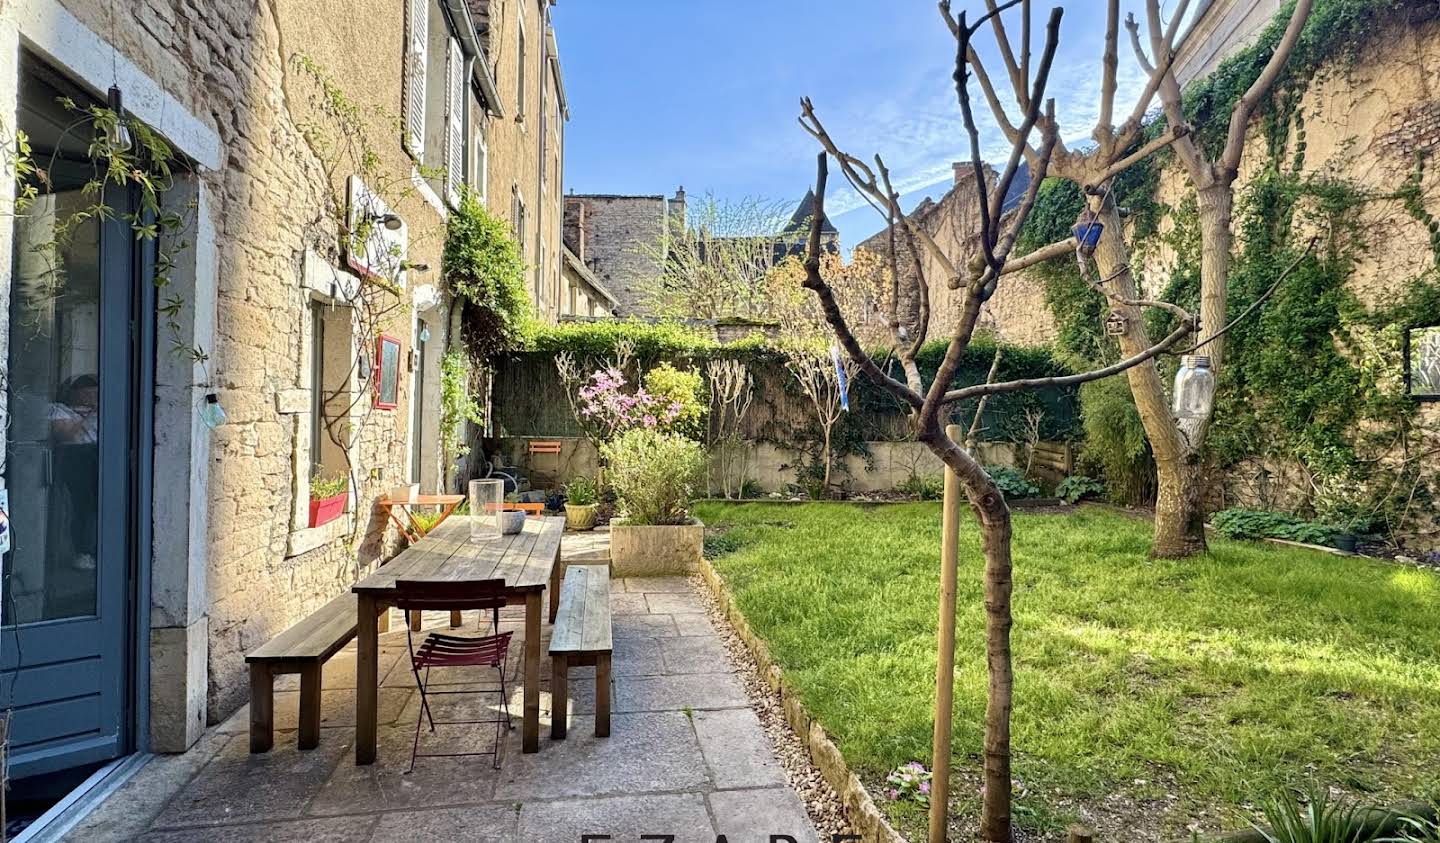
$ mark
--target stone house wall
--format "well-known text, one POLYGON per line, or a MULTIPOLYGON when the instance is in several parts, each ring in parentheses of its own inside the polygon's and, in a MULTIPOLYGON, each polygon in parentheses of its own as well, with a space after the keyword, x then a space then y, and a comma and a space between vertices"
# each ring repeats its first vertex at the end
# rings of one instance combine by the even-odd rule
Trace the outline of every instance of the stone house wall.
MULTIPOLYGON (((189 457, 169 444, 181 431, 157 424, 154 584, 151 613, 151 749, 181 751, 197 738, 205 722, 217 722, 248 699, 243 655, 344 590, 400 547, 400 539, 374 501, 412 478, 412 409, 417 391, 424 403, 421 476, 432 489, 437 483, 438 365, 451 325, 439 286, 445 207, 415 171, 389 116, 401 113, 406 0, 283 0, 254 4, 199 0, 141 0, 118 7, 104 0, 0 0, 0 35, 18 30, 22 44, 58 25, 114 45, 123 74, 152 81, 157 93, 130 86, 126 104, 141 118, 166 123, 166 109, 184 111, 218 150, 213 161, 198 159, 194 180, 204 253, 193 262, 195 293, 184 317, 211 359, 190 373, 171 359, 158 359, 161 410, 172 414, 192 438, 189 457), (304 136, 317 86, 293 61, 302 51, 358 105, 383 172, 412 187, 385 197, 407 226, 410 269, 400 293, 369 292, 362 335, 344 336, 349 319, 336 303, 354 294, 356 276, 345 270, 328 206, 344 207, 347 171, 327 176, 321 157, 304 136), (351 408, 334 435, 348 446, 353 497, 347 516, 323 528, 308 529, 311 330, 317 300, 326 323, 325 387, 345 393, 328 405, 351 408), (397 407, 374 409, 369 371, 381 331, 401 340, 397 407), (194 423, 194 390, 215 391, 229 421, 211 433, 194 423), (426 382, 418 383, 407 362, 421 327, 427 328, 426 382), (161 476, 160 460, 174 452, 186 461, 173 467, 191 478, 161 476)), ((526 245, 526 262, 537 268, 546 249, 555 254, 534 284, 541 315, 553 319, 560 300, 559 235, 564 104, 559 95, 558 62, 545 58, 547 0, 506 0, 496 3, 507 21, 524 15, 532 26, 529 114, 523 126, 510 117, 491 121, 490 208, 510 219, 509 184, 526 189, 534 224, 526 245), (547 177, 542 185, 539 165, 541 124, 549 134, 547 177)), ((514 51, 493 57, 502 90, 515 90, 514 51)), ((328 469, 345 467, 338 445, 326 444, 320 456, 328 469)), ((491 37, 503 44, 508 23, 497 23, 491 37)))

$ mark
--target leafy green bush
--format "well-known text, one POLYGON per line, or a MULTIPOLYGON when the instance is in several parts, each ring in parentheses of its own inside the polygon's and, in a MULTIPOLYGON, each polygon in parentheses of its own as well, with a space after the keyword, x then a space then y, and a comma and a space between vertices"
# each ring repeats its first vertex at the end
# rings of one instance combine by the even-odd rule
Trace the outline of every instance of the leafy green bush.
POLYGON ((932 475, 925 476, 916 474, 906 478, 895 488, 900 492, 920 500, 938 500, 942 498, 944 493, 944 484, 942 476, 932 475))
POLYGON ((1036 497, 1040 494, 1040 489, 1026 478, 1022 472, 1012 467, 991 465, 983 467, 1006 499, 1036 497))
POLYGON ((626 320, 604 320, 600 322, 547 325, 536 322, 528 326, 524 340, 525 349, 553 355, 567 351, 578 359, 608 357, 614 354, 617 344, 624 340, 631 342, 636 356, 645 359, 688 357, 718 347, 705 333, 678 323, 664 322, 656 324, 626 320))
POLYGON ((608 467, 609 486, 614 490, 620 509, 633 525, 683 525, 688 519, 688 506, 705 483, 706 455, 698 443, 675 434, 664 434, 638 427, 601 446, 608 467))
POLYGON ((325 500, 346 492, 349 487, 349 476, 341 472, 331 475, 318 474, 311 478, 309 486, 311 500, 325 500))
POLYGON ((1057 485, 1056 496, 1072 504, 1084 498, 1091 497, 1099 497, 1105 493, 1105 486, 1099 480, 1083 475, 1072 475, 1065 478, 1057 485))
POLYGON ((463 423, 467 421, 478 425, 484 422, 484 409, 477 396, 472 396, 469 391, 471 368, 466 355, 456 349, 445 353, 441 363, 441 393, 440 440, 447 467, 455 458, 465 455, 468 451, 463 435, 463 423))
POLYGON ((578 506, 586 506, 594 504, 598 501, 599 493, 598 487, 594 479, 586 475, 577 475, 565 486, 566 502, 578 506))
POLYGON ((707 559, 713 559, 739 550, 741 546, 740 541, 727 533, 717 533, 707 532, 703 539, 703 556, 707 559))
POLYGON ((459 206, 448 217, 442 259, 442 277, 454 295, 464 303, 463 322, 466 341, 474 359, 484 360, 504 349, 511 348, 519 342, 530 315, 529 299, 525 287, 525 263, 509 223, 487 211, 473 192, 464 188, 459 206))
POLYGON ((661 364, 647 372, 644 377, 644 384, 647 392, 678 408, 676 416, 669 424, 669 429, 695 439, 703 436, 707 402, 703 399, 704 385, 702 377, 698 371, 677 369, 668 362, 661 364))
POLYGON ((1307 521, 1284 513, 1233 508, 1218 512, 1212 518, 1212 525, 1220 534, 1233 539, 1255 540, 1267 538, 1276 538, 1312 544, 1328 544, 1333 540, 1335 530, 1328 526, 1307 521))

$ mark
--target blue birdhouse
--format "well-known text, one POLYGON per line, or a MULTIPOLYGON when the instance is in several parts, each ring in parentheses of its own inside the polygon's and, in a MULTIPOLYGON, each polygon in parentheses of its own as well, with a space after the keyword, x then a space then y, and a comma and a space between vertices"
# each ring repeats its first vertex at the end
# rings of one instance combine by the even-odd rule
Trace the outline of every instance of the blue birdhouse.
POLYGON ((1098 244, 1104 229, 1104 225, 1093 211, 1087 209, 1078 216, 1072 230, 1080 251, 1087 257, 1093 254, 1098 244))

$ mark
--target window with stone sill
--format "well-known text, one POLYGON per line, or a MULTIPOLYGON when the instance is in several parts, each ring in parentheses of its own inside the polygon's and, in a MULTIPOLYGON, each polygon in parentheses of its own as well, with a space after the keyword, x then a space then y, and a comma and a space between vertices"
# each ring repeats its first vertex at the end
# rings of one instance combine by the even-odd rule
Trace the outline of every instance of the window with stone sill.
POLYGON ((437 0, 406 0, 405 86, 403 107, 406 149, 427 174, 427 181, 437 196, 452 207, 458 204, 460 186, 464 179, 466 156, 463 128, 468 101, 465 79, 465 58, 448 15, 437 0))
MULTIPOLYGON (((365 366, 357 354, 354 333, 354 315, 351 307, 312 297, 309 310, 308 342, 309 372, 307 377, 310 402, 308 433, 308 479, 349 477, 349 468, 346 453, 348 447, 349 419, 356 406, 356 385, 365 366)), ((308 519, 294 526, 299 529, 309 528, 308 519)))

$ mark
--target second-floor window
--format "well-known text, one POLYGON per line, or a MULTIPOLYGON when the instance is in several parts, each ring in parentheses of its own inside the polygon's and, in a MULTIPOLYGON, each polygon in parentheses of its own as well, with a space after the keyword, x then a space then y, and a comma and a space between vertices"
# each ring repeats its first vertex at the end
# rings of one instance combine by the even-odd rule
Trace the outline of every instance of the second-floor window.
POLYGON ((526 40, 523 19, 518 22, 517 67, 517 81, 516 94, 517 120, 523 121, 526 105, 526 65, 527 61, 526 40))
POLYGON ((406 45, 403 114, 405 147, 414 160, 425 169, 431 186, 452 206, 458 203, 459 188, 464 176, 465 151, 464 146, 465 58, 450 28, 449 19, 436 0, 406 0, 406 45))

